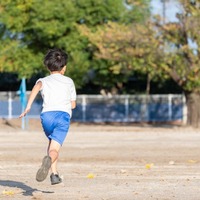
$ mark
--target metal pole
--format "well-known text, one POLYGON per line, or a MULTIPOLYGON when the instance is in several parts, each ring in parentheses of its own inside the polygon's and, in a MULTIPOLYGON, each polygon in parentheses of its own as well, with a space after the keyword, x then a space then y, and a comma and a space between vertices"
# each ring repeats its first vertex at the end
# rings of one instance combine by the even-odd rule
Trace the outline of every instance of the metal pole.
POLYGON ((84 94, 82 97, 82 119, 84 123, 86 120, 86 97, 84 94))
POLYGON ((8 118, 11 119, 12 117, 12 94, 10 90, 8 93, 8 118))
POLYGON ((170 122, 172 119, 172 96, 170 93, 168 96, 168 116, 170 122))
POLYGON ((183 115, 182 119, 183 125, 186 125, 187 123, 187 119, 188 113, 186 99, 185 95, 183 93, 182 103, 183 101, 183 115))
POLYGON ((129 96, 125 96, 125 121, 128 122, 129 120, 128 116, 129 112, 129 96))

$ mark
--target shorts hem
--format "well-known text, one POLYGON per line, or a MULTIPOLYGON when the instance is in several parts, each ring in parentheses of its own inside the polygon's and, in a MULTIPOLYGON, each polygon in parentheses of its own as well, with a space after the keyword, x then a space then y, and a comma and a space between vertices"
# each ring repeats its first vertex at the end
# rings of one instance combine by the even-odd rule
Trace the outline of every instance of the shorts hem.
POLYGON ((53 140, 57 142, 62 146, 64 141, 62 142, 56 138, 52 137, 49 137, 50 140, 53 140))

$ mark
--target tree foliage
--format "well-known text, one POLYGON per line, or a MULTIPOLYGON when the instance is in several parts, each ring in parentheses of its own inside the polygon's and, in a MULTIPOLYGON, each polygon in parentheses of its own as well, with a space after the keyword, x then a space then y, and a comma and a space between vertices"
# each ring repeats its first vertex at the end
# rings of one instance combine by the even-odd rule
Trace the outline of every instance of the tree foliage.
POLYGON ((177 15, 177 22, 163 24, 159 19, 156 22, 156 26, 160 32, 166 45, 167 49, 164 55, 162 65, 159 67, 164 71, 181 87, 184 92, 186 96, 188 112, 188 124, 196 127, 200 126, 200 108, 199 104, 200 98, 200 33, 200 23, 199 19, 200 15, 200 2, 197 0, 189 0, 191 1, 180 0, 180 11, 177 15))
POLYGON ((163 21, 158 17, 154 19, 154 21, 143 24, 135 23, 130 25, 113 22, 100 26, 94 31, 86 26, 80 24, 79 29, 81 34, 85 35, 97 49, 95 54, 97 58, 111 61, 111 65, 108 67, 110 72, 116 74, 129 74, 130 71, 135 70, 145 73, 149 73, 153 76, 162 76, 162 78, 171 77, 184 91, 191 92, 200 92, 200 45, 200 22, 199 18, 200 16, 200 6, 198 1, 180 1, 182 9, 180 9, 180 13, 177 13, 178 22, 171 22, 163 24, 163 21))
MULTIPOLYGON (((111 20, 104 24, 99 25, 94 27, 90 27, 84 24, 79 24, 77 27, 81 35, 85 36, 89 41, 88 48, 93 50, 95 56, 93 70, 92 68, 93 79, 92 81, 98 85, 102 85, 103 88, 107 88, 109 90, 113 89, 118 91, 123 88, 123 83, 126 83, 131 75, 134 73, 131 63, 135 61, 132 52, 133 50, 129 38, 133 36, 130 26, 134 30, 133 24, 136 26, 141 28, 147 18, 149 18, 149 1, 126 1, 128 9, 123 14, 125 15, 119 20, 111 20)), ((142 60, 136 60, 140 62, 142 60)))
MULTIPOLYGON (((71 0, 67 1, 63 0, 46 1, 38 0, 6 0, 0 2, 0 35, 1 39, 0 56, 0 71, 15 72, 19 74, 19 77, 30 77, 35 73, 45 71, 42 64, 42 59, 43 55, 49 48, 58 47, 68 51, 70 55, 70 60, 68 69, 68 73, 75 81, 77 88, 82 87, 89 78, 88 73, 92 70, 95 65, 104 65, 104 61, 97 62, 93 62, 93 49, 88 46, 88 38, 81 36, 77 28, 77 24, 84 24, 88 27, 95 29, 96 26, 105 24, 109 21, 128 22, 132 10, 128 6, 131 2, 126 3, 122 0, 71 0)), ((131 20, 142 19, 142 14, 138 12, 138 16, 134 14, 131 20)))
POLYGON ((166 45, 165 57, 163 57, 163 65, 160 67, 173 78, 176 83, 186 92, 200 92, 200 33, 199 35, 200 29, 200 23, 199 19, 200 15, 200 9, 198 1, 181 1, 182 8, 178 14, 177 12, 177 17, 178 21, 177 22, 162 24, 162 21, 157 20, 156 24, 159 30, 166 45))
POLYGON ((107 73, 114 74, 115 78, 114 82, 120 83, 122 84, 128 81, 129 77, 135 72, 139 72, 141 74, 146 74, 149 79, 155 79, 158 77, 167 78, 168 76, 158 67, 158 63, 160 62, 162 57, 161 52, 163 52, 163 42, 158 34, 154 29, 153 25, 149 22, 143 23, 122 24, 114 22, 109 22, 103 26, 99 26, 95 32, 84 25, 80 25, 79 28, 80 32, 87 37, 91 41, 91 45, 95 45, 96 49, 95 55, 97 59, 103 59, 111 61, 107 65, 107 73))

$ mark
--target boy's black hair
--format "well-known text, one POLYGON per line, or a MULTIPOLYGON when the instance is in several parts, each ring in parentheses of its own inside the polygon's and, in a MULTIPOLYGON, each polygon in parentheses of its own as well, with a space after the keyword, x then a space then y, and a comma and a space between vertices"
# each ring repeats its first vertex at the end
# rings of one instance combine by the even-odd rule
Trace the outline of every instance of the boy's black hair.
POLYGON ((62 50, 57 48, 53 49, 50 49, 47 53, 44 58, 44 65, 51 71, 61 71, 63 67, 67 64, 68 58, 68 54, 62 50))

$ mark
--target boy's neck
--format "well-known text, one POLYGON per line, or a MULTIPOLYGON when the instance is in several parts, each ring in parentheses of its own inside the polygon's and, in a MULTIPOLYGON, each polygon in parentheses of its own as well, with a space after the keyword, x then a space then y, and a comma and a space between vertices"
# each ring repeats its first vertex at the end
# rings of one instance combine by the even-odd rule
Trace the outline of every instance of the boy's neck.
POLYGON ((51 71, 50 74, 61 74, 61 71, 51 71))
POLYGON ((64 75, 64 74, 66 70, 66 65, 59 71, 50 71, 50 74, 59 74, 64 75))

